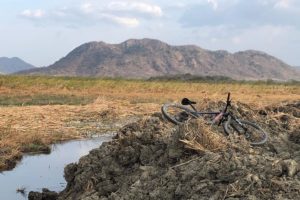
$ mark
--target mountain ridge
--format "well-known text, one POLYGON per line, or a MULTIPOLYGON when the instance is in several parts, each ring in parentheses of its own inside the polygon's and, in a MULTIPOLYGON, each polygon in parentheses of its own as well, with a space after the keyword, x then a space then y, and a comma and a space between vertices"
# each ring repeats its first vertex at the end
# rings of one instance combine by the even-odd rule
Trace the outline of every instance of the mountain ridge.
POLYGON ((249 50, 233 53, 223 50, 214 51, 203 49, 195 45, 187 45, 173 46, 158 40, 145 38, 147 39, 130 39, 118 44, 110 44, 103 42, 89 42, 81 45, 74 49, 64 57, 47 67, 20 72, 23 74, 38 75, 71 76, 120 77, 131 78, 146 78, 165 75, 190 74, 206 76, 227 76, 234 79, 252 79, 256 80, 263 79, 273 79, 277 80, 300 79, 300 73, 295 69, 280 60, 261 51, 249 50))
POLYGON ((32 65, 17 57, 7 58, 9 57, 0 57, 0 74, 10 74, 15 73, 19 71, 31 69, 35 68, 36 67, 32 65))

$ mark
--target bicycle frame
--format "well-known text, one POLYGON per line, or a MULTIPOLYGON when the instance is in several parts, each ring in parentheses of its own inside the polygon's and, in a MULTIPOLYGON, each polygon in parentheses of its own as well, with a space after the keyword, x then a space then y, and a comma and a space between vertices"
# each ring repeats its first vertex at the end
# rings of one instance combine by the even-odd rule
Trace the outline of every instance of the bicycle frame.
POLYGON ((196 104, 196 102, 192 101, 187 98, 183 98, 180 105, 173 103, 164 104, 161 109, 163 114, 168 120, 174 124, 178 125, 184 123, 188 120, 194 118, 194 119, 199 118, 204 118, 205 123, 209 123, 211 126, 215 124, 220 125, 222 124, 225 134, 229 135, 230 134, 235 132, 240 135, 244 135, 251 145, 259 145, 264 144, 267 140, 267 133, 260 127, 254 123, 249 121, 240 119, 235 117, 231 111, 227 111, 230 105, 231 107, 230 92, 228 95, 225 107, 221 110, 217 112, 200 112, 191 104, 196 104), (192 109, 188 108, 189 105, 192 109), (211 117, 206 117, 208 115, 211 117))
MULTIPOLYGON (((189 104, 192 108, 195 111, 191 113, 198 117, 202 116, 203 115, 216 115, 216 116, 213 120, 212 122, 213 124, 217 122, 219 122, 218 125, 219 125, 224 121, 224 117, 227 118, 229 114, 230 115, 236 120, 231 114, 227 112, 228 107, 231 106, 230 93, 228 93, 225 109, 224 107, 223 111, 215 112, 198 112, 196 108, 191 104, 189 104)), ((238 122, 243 128, 244 128, 240 122, 238 122)))

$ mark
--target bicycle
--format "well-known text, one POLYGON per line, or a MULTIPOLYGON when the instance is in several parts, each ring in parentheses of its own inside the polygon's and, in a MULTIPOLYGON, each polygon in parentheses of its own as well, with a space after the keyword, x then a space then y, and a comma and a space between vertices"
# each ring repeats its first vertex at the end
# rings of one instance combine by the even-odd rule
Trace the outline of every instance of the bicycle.
POLYGON ((186 98, 183 98, 181 102, 182 105, 174 103, 168 103, 163 105, 161 109, 163 116, 169 121, 177 125, 182 124, 186 122, 190 119, 203 117, 206 115, 210 116, 213 120, 209 122, 212 125, 218 123, 218 127, 221 123, 224 131, 227 136, 236 132, 241 135, 241 134, 245 136, 246 140, 248 140, 251 145, 261 145, 266 143, 268 137, 266 132, 259 126, 252 122, 247 121, 236 118, 232 113, 227 111, 231 104, 230 94, 229 92, 226 101, 226 105, 224 109, 218 112, 199 112, 193 105, 197 103, 186 98), (192 109, 188 108, 189 105, 192 109))

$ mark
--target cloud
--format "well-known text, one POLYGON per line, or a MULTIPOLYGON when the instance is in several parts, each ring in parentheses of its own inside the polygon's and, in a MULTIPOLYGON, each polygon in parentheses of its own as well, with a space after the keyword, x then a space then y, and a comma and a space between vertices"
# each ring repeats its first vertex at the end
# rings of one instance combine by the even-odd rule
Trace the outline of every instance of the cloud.
POLYGON ((279 0, 279 1, 275 3, 274 7, 277 8, 281 8, 285 9, 290 8, 291 4, 291 1, 289 0, 279 0))
POLYGON ((218 1, 216 0, 208 0, 206 1, 212 5, 214 10, 216 10, 218 7, 218 1))
MULTIPOLYGON (((171 44, 195 44, 208 49, 225 49, 231 51, 236 51, 246 49, 256 49, 266 51, 298 65, 300 61, 297 49, 300 49, 300 0, 294 0, 183 0, 76 0, 55 0, 53 1, 42 1, 38 4, 28 4, 20 10, 15 11, 19 21, 11 24, 12 20, 5 20, 3 28, 8 29, 5 25, 27 27, 18 30, 26 31, 28 36, 32 38, 32 31, 37 31, 34 39, 38 41, 48 41, 49 50, 55 41, 63 45, 66 54, 68 49, 86 41, 100 39, 109 42, 116 43, 131 38, 141 38, 145 37, 161 39, 171 44), (50 39, 55 36, 54 31, 61 32, 60 39, 50 39), (28 23, 24 23, 20 19, 29 21, 33 26, 28 26, 28 23)), ((61 56, 62 50, 53 49, 51 55, 61 56)), ((15 51, 6 40, 2 39, 3 44, 15 51)), ((12 27, 6 34, 18 34, 12 27)), ((5 12, 1 12, 2 18, 6 19, 5 12)), ((14 43, 17 48, 20 41, 14 43)), ((19 9, 21 4, 13 9, 19 9)), ((42 42, 36 42, 36 46, 42 42)))
POLYGON ((140 23, 138 19, 134 18, 125 17, 121 17, 109 14, 102 14, 102 18, 106 19, 120 25, 131 28, 137 27, 140 23))
POLYGON ((45 11, 41 9, 32 10, 28 9, 24 10, 20 13, 20 16, 30 19, 39 19, 45 16, 45 11))
POLYGON ((300 7, 300 3, 295 1, 289 0, 280 0, 276 1, 272 0, 261 1, 257 0, 245 1, 231 1, 231 5, 223 4, 228 1, 229 0, 224 0, 222 5, 220 2, 222 1, 209 0, 209 2, 215 2, 215 7, 205 4, 199 4, 191 5, 183 14, 179 21, 180 24, 186 27, 216 26, 220 25, 224 25, 236 27, 241 28, 239 27, 260 26, 266 25, 285 26, 291 26, 300 27, 300 7), (284 9, 277 9, 279 8, 286 8, 284 9), (217 7, 217 10, 213 9, 217 7))
POLYGON ((74 28, 84 26, 98 25, 102 23, 109 23, 125 27, 134 28, 140 25, 144 21, 149 21, 163 16, 163 11, 158 5, 143 2, 131 1, 106 1, 90 0, 83 3, 78 2, 71 6, 67 7, 58 8, 52 9, 47 9, 47 15, 45 15, 46 11, 40 9, 36 10, 32 10, 28 9, 21 12, 20 15, 25 19, 29 19, 35 21, 35 25, 36 24, 41 26, 54 25, 60 24, 66 27, 70 27, 74 28))
POLYGON ((85 3, 81 5, 80 8, 82 12, 87 13, 92 13, 94 11, 94 7, 93 4, 89 3, 85 3))
POLYGON ((140 2, 120 1, 116 1, 108 4, 108 8, 111 10, 116 11, 121 11, 138 12, 144 14, 148 14, 157 17, 159 17, 163 15, 163 11, 162 10, 159 6, 151 4, 140 2))

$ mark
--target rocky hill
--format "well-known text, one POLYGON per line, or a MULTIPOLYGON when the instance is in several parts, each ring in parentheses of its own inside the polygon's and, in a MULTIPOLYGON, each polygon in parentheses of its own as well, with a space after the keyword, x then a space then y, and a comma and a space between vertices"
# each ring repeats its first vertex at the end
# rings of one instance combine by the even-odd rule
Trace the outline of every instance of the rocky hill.
POLYGON ((276 58, 265 53, 251 50, 234 53, 233 54, 223 50, 215 51, 209 51, 193 45, 179 46, 172 46, 157 40, 149 39, 140 39, 142 40, 131 39, 119 44, 109 44, 102 42, 90 42, 77 47, 66 56, 48 67, 21 72, 25 74, 37 75, 35 74, 62 76, 88 76, 111 77, 144 78, 167 75, 185 74, 189 73, 194 75, 207 76, 225 76, 237 79, 269 79, 284 80, 293 79, 300 80, 300 72, 276 58))
POLYGON ((35 68, 34 66, 28 63, 27 63, 19 58, 15 57, 11 58, 4 57, 0 57, 0 74, 9 74, 24 70, 32 69, 35 68))

